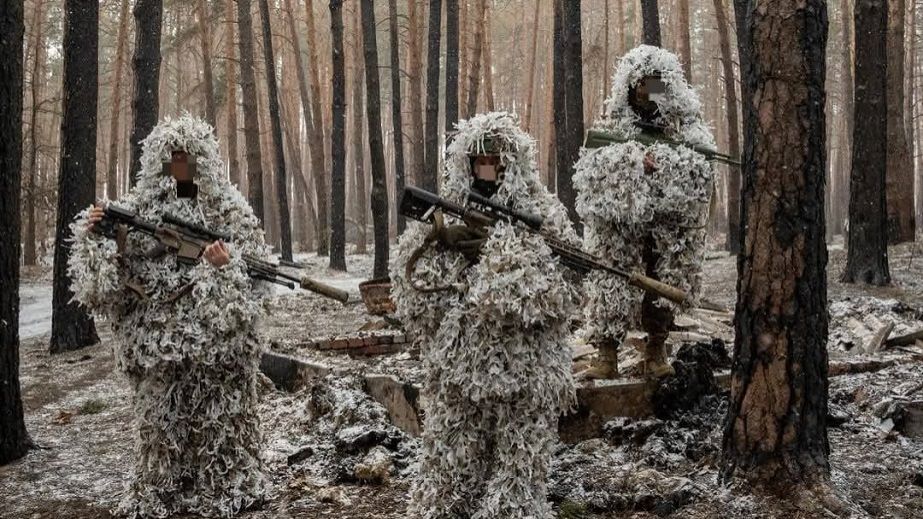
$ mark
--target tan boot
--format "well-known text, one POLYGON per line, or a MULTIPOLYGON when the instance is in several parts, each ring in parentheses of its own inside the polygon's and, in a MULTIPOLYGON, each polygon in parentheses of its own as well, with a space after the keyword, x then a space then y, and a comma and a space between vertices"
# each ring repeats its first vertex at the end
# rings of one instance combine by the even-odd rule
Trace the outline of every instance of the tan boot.
POLYGON ((650 335, 644 351, 644 359, 641 365, 642 376, 646 378, 658 379, 675 374, 674 368, 669 364, 666 349, 666 336, 660 335, 650 335))
POLYGON ((618 348, 618 343, 613 340, 608 340, 597 345, 598 350, 598 354, 597 358, 588 369, 577 375, 578 380, 599 380, 614 379, 618 378, 617 352, 618 348))

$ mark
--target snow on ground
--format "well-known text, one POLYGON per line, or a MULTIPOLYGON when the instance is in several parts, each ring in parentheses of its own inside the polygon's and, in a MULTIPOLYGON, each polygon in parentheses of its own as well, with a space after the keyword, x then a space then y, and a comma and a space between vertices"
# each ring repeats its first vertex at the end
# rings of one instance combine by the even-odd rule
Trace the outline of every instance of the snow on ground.
POLYGON ((52 313, 51 305, 52 299, 52 287, 49 281, 48 283, 23 283, 20 288, 20 314, 19 325, 20 339, 25 340, 41 336, 50 332, 52 313))

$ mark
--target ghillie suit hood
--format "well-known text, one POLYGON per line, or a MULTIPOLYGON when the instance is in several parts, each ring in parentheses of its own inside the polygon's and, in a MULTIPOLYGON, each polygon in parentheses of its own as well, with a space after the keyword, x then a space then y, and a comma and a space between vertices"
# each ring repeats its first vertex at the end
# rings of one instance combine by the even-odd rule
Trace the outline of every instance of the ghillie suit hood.
POLYGON ((225 178, 217 141, 209 124, 185 114, 177 119, 166 118, 143 142, 142 167, 136 185, 126 197, 110 203, 137 213, 140 218, 158 223, 168 213, 231 237, 230 264, 217 268, 204 261, 194 265, 180 264, 172 254, 155 253, 153 239, 132 232, 121 255, 113 241, 87 231, 87 211, 82 212, 71 226, 73 241, 67 268, 76 300, 89 308, 96 316, 109 318, 116 340, 117 367, 128 374, 135 388, 136 460, 133 479, 121 511, 131 516, 163 517, 184 511, 210 516, 229 516, 261 498, 265 484, 259 452, 260 437, 255 412, 255 380, 260 344, 254 330, 266 289, 255 286, 248 277, 242 254, 264 257, 268 252, 259 223, 241 194, 225 178), (173 150, 184 150, 196 158, 198 195, 193 199, 176 197, 175 179, 163 173, 163 162, 169 161, 173 150))
MULTIPOLYGON (((421 245, 430 228, 412 223, 401 237, 391 267, 397 313, 420 348, 426 377, 424 392, 428 402, 421 465, 421 478, 412 494, 411 515, 427 518, 456 514, 474 518, 509 517, 550 517, 545 488, 548 459, 554 442, 556 417, 575 403, 570 352, 566 345, 571 314, 575 309, 575 291, 565 278, 564 270, 542 239, 504 221, 491 228, 477 263, 468 267, 461 253, 440 248, 431 249, 418 264, 416 277, 426 285, 455 281, 455 290, 430 294, 413 289, 403 270, 413 251, 421 245)), ((447 151, 441 196, 461 203, 472 182, 469 156, 482 151, 486 139, 499 148, 505 168, 504 178, 492 199, 515 209, 543 216, 548 230, 561 239, 575 243, 577 239, 562 205, 541 183, 536 172, 534 141, 519 128, 515 117, 505 113, 487 113, 460 122, 447 151)))
MULTIPOLYGON (((659 279, 687 291, 692 297, 689 304, 694 304, 700 284, 706 226, 714 174, 711 164, 691 146, 715 147, 714 139, 702 116, 702 107, 697 94, 687 83, 677 57, 665 49, 643 45, 632 50, 621 59, 613 76, 611 93, 605 104, 605 115, 593 124, 594 129, 611 132, 622 138, 634 138, 640 134, 639 117, 629 104, 629 90, 646 76, 659 76, 665 87, 664 95, 657 101, 659 115, 654 123, 666 128, 666 137, 690 146, 674 146, 662 143, 646 144, 636 141, 614 144, 601 148, 581 151, 574 178, 577 195, 576 210, 585 223, 584 243, 588 250, 623 268, 638 272, 650 267, 659 279), (655 265, 645 265, 642 257, 646 246, 654 249, 657 259, 655 265), (645 156, 651 156, 656 163, 654 172, 645 171, 645 156)), ((628 327, 638 324, 642 292, 611 276, 593 272, 586 280, 587 303, 585 317, 591 342, 606 338, 623 339, 628 327)), ((657 305, 669 305, 662 298, 657 305)))

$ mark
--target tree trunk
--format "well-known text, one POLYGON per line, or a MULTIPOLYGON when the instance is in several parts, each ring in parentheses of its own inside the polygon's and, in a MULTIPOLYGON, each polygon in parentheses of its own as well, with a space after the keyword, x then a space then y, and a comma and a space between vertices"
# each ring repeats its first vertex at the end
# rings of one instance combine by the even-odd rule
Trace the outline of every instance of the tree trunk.
POLYGON ((530 57, 527 63, 527 83, 523 118, 522 123, 523 128, 528 132, 533 132, 532 121, 534 97, 535 73, 535 65, 537 57, 540 8, 544 0, 534 0, 534 10, 532 30, 532 39, 530 53, 530 57))
POLYGON ((344 54, 342 0, 330 0, 332 47, 332 64, 333 68, 332 83, 333 104, 332 145, 331 155, 332 161, 331 190, 331 236, 329 254, 329 265, 331 269, 346 271, 345 250, 345 133, 346 115, 345 58, 344 54))
POLYGON ((466 107, 466 113, 470 117, 477 113, 477 104, 479 92, 479 86, 481 81, 482 51, 485 27, 484 24, 487 0, 477 0, 477 7, 475 13, 476 25, 475 23, 474 45, 472 55, 474 58, 469 68, 469 72, 466 107))
POLYGON ((367 253, 367 245, 368 211, 369 199, 366 186, 365 167, 365 136, 363 122, 365 117, 363 97, 365 87, 363 70, 364 66, 362 39, 362 27, 360 10, 356 8, 355 25, 355 36, 353 50, 353 75, 352 132, 354 172, 358 229, 357 252, 363 254, 367 253))
MULTIPOLYGON (((395 164, 395 184, 397 196, 401 196, 405 186, 405 164, 403 142, 403 125, 400 68, 399 48, 400 44, 398 28, 398 16, 396 0, 389 0, 390 63, 392 99, 392 118, 395 164)), ((457 61, 458 55, 457 43, 458 29, 457 24, 455 30, 456 50, 455 62, 456 76, 454 84, 456 91, 452 94, 447 94, 446 113, 449 118, 449 100, 454 99, 454 116, 457 120, 458 112, 457 71, 458 65, 457 61)), ((405 218, 398 213, 397 220, 397 227, 398 233, 402 233, 406 225, 405 218)), ((449 31, 449 40, 452 40, 451 31, 449 31)), ((457 11, 457 0, 453 1, 457 11)), ((447 131, 451 129, 447 123, 447 131)))
POLYGON ((609 72, 610 62, 610 35, 611 31, 610 26, 610 13, 611 9, 609 0, 605 0, 604 5, 604 19, 603 30, 604 34, 603 57, 601 72, 603 83, 602 95, 604 100, 607 97, 609 89, 609 84, 610 76, 609 72))
POLYGON ((847 265, 842 277, 843 282, 862 282, 877 285, 886 285, 890 283, 887 246, 888 232, 886 197, 886 171, 888 152, 887 131, 888 127, 887 106, 887 0, 857 0, 855 10, 856 55, 855 60, 855 120, 863 122, 854 126, 850 188, 847 265))
MULTIPOLYGON (((714 0, 714 7, 723 67, 724 85, 726 97, 729 154, 734 157, 740 157, 739 110, 733 59, 731 51, 727 12, 727 6, 724 0, 714 0)), ((728 170, 727 185, 727 209, 728 231, 726 245, 727 250, 734 254, 739 254, 741 249, 740 194, 741 175, 739 168, 731 166, 728 170)))
POLYGON ((260 145, 260 129, 257 102, 257 90, 255 80, 255 66, 253 52, 253 35, 250 0, 237 0, 237 7, 239 38, 238 37, 241 74, 241 82, 244 117, 248 188, 248 201, 264 229, 269 229, 266 225, 263 202, 262 167, 262 159, 260 145))
POLYGON ((388 221, 389 215, 385 165, 382 134, 376 29, 374 6, 374 0, 361 0, 362 24, 365 56, 366 105, 371 163, 372 190, 370 198, 373 223, 375 248, 374 255, 373 278, 388 277, 389 243, 389 228, 388 221))
POLYGON ((487 111, 491 112, 495 111, 495 99, 493 86, 492 59, 491 41, 492 39, 492 18, 490 14, 490 3, 486 3, 484 7, 484 13, 482 25, 483 37, 483 72, 485 90, 484 91, 485 103, 487 111))
POLYGON ((128 20, 129 4, 128 0, 121 0, 117 46, 115 58, 115 68, 113 74, 112 99, 110 117, 110 125, 107 164, 106 196, 110 200, 118 199, 118 158, 119 128, 122 94, 122 74, 124 55, 128 29, 128 20))
MULTIPOLYGON (((615 0, 616 8, 615 13, 617 22, 617 26, 619 30, 619 41, 618 56, 623 56, 627 51, 628 46, 627 39, 628 28, 623 6, 624 0, 615 0)), ((608 96, 608 89, 603 93, 608 96)))
POLYGON ((648 45, 661 46, 661 35, 658 6, 657 0, 641 0, 641 10, 643 25, 643 43, 648 45))
POLYGON ((136 31, 135 38, 135 46, 132 64, 134 78, 132 107, 133 121, 131 136, 131 163, 129 175, 130 185, 134 187, 141 167, 142 140, 146 138, 157 123, 159 116, 159 92, 161 57, 160 51, 163 9, 162 0, 137 0, 133 10, 136 31))
POLYGON ((408 83, 410 122, 410 166, 410 182, 414 185, 421 185, 424 181, 425 148, 424 144, 422 77, 421 40, 421 15, 418 11, 418 0, 408 0, 408 36, 407 40, 408 50, 408 83))
POLYGON ((231 183, 239 186, 241 181, 238 156, 238 142, 237 93, 238 83, 237 76, 234 31, 235 16, 233 6, 234 0, 227 0, 226 7, 227 29, 225 43, 225 52, 227 56, 225 60, 226 70, 227 123, 228 155, 228 169, 229 179, 231 183))
POLYGON ((564 98, 564 125, 557 134, 558 163, 556 180, 558 197, 567 209, 572 222, 579 228, 580 224, 576 211, 576 193, 572 181, 574 166, 578 159, 584 135, 582 65, 581 4, 579 0, 564 1, 561 10, 561 38, 563 46, 563 80, 565 91, 564 98))
POLYGON ((326 142, 326 127, 321 100, 321 88, 322 80, 318 71, 319 63, 316 26, 312 0, 307 0, 305 8, 306 16, 307 32, 309 84, 311 88, 311 104, 313 125, 308 127, 309 143, 313 175, 316 193, 317 218, 322 230, 318 234, 318 256, 327 255, 329 251, 331 217, 328 210, 328 205, 331 194, 328 190, 327 183, 326 142))
POLYGON ((38 194, 37 178, 38 174, 38 152, 39 148, 38 135, 38 117, 42 94, 42 87, 45 83, 44 76, 45 65, 43 32, 44 18, 42 0, 38 0, 35 5, 35 10, 33 16, 33 51, 34 55, 30 87, 31 93, 29 154, 28 175, 24 189, 25 201, 25 229, 23 259, 24 265, 32 266, 37 264, 36 239, 36 201, 38 194))
POLYGON ((738 260, 738 298, 735 322, 736 336, 729 409, 724 438, 723 475, 726 479, 737 473, 761 485, 782 487, 824 479, 829 475, 827 432, 827 342, 826 254, 823 198, 825 171, 825 52, 827 32, 826 2, 819 0, 754 0, 750 6, 753 66, 745 77, 760 117, 752 122, 745 159, 743 208, 746 224, 745 252, 738 260))
POLYGON ((841 0, 841 15, 843 20, 845 43, 841 50, 841 58, 843 65, 843 73, 840 80, 842 87, 841 102, 842 112, 840 125, 836 172, 837 180, 832 191, 833 215, 835 219, 832 228, 834 233, 840 234, 844 232, 843 224, 846 220, 849 202, 849 173, 851 169, 852 147, 852 138, 854 130, 854 51, 854 18, 851 0, 841 0))
POLYGON ((292 261, 292 250, 291 221, 287 189, 288 183, 283 146, 283 139, 280 116, 278 88, 275 67, 275 60, 273 51, 270 15, 268 0, 259 0, 262 24, 264 56, 268 94, 268 110, 272 131, 272 140, 275 157, 275 170, 274 174, 276 191, 275 196, 279 213, 279 220, 281 244, 281 256, 283 260, 292 261))
POLYGON ((904 38, 905 0, 888 0, 887 54, 887 94, 886 98, 887 110, 887 167, 886 180, 889 244, 896 244, 914 240, 915 232, 913 188, 914 178, 910 152, 904 122, 904 38))
POLYGON ((439 133, 438 129, 439 101, 440 52, 441 38, 441 12, 442 0, 429 0, 429 26, 427 60, 426 103, 426 123, 424 137, 424 170, 421 177, 417 179, 423 189, 433 192, 437 191, 438 179, 439 155, 439 133))
POLYGON ((689 0, 678 0, 678 18, 679 32, 677 40, 677 44, 679 56, 688 81, 692 83, 693 79, 691 55, 690 27, 689 10, 689 0))
MULTIPOLYGON (((0 466, 24 456, 31 444, 25 425, 19 378, 19 279, 21 246, 20 241, 20 184, 22 171, 23 56, 24 23, 23 14, 23 2, 19 0, 0 0, 0 34, 5 35, 0 40, 0 385, 3 389, 0 393, 0 466)), ((35 20, 40 23, 40 16, 35 20)))
POLYGON ((549 181, 550 189, 557 191, 557 178, 563 169, 567 168, 566 162, 567 158, 564 152, 567 148, 566 113, 566 98, 567 92, 565 80, 566 75, 565 38, 563 30, 564 26, 562 0, 552 0, 553 12, 552 55, 553 59, 552 68, 552 123, 551 127, 554 164, 553 168, 549 167, 549 172, 554 171, 554 182, 549 181))
MULTIPOLYGON (((471 10, 469 4, 469 0, 461 0, 459 12, 459 30, 460 34, 459 55, 459 119, 467 119, 469 115, 465 112, 467 100, 467 91, 468 69, 470 62, 468 37, 471 26, 471 10)), ((540 3, 540 0, 536 0, 536 3, 540 3)))
POLYGON ((95 197, 95 182, 98 80, 98 3, 73 0, 65 0, 64 9, 65 16, 62 48, 64 49, 61 162, 58 181, 57 220, 54 259, 52 332, 50 343, 51 354, 74 350, 99 342, 93 320, 84 308, 74 302, 67 270, 67 261, 70 248, 67 243, 71 236, 69 226, 78 212, 92 204, 95 197))
POLYGON ((199 0, 198 8, 200 17, 200 33, 203 63, 204 81, 204 93, 206 108, 206 120, 217 131, 215 100, 214 95, 214 85, 211 61, 211 43, 210 18, 206 0, 199 0))
MULTIPOLYGON (((459 9, 458 0, 445 0, 446 4, 446 77, 445 106, 444 110, 445 118, 445 132, 452 132, 459 118, 459 98, 458 94, 459 78, 459 9)), ((389 0, 392 4, 395 0, 389 0)))

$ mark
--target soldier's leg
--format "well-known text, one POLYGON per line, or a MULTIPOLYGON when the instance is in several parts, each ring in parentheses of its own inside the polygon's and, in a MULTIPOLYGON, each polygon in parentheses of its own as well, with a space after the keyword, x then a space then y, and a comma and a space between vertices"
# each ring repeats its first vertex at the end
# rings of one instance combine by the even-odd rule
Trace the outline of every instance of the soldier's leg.
MULTIPOLYGON (((673 308, 656 296, 646 292, 642 302, 641 319, 642 329, 647 333, 642 370, 642 375, 658 378, 673 374, 675 370, 669 365, 666 347, 666 342, 674 322, 673 308)), ((658 268, 662 256, 656 240, 653 235, 646 235, 643 240, 643 253, 646 275, 655 279, 663 281, 658 268)))

